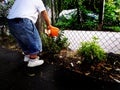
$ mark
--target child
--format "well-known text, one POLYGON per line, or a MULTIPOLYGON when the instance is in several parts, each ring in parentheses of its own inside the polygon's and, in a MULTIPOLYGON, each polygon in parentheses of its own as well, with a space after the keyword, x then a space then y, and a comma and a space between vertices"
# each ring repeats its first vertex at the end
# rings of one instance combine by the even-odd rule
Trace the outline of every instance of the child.
POLYGON ((15 37, 20 46, 25 54, 24 59, 24 61, 28 61, 28 65, 26 66, 31 67, 33 67, 41 65, 44 63, 44 60, 39 60, 39 58, 38 53, 42 51, 42 44, 41 39, 39 35, 38 30, 36 28, 35 24, 37 20, 38 16, 38 15, 40 12, 43 17, 46 23, 47 29, 52 28, 50 27, 54 27, 50 24, 50 22, 47 12, 43 3, 42 0, 15 0, 15 1, 12 7, 9 12, 8 17, 7 15, 9 28, 11 34, 15 37))

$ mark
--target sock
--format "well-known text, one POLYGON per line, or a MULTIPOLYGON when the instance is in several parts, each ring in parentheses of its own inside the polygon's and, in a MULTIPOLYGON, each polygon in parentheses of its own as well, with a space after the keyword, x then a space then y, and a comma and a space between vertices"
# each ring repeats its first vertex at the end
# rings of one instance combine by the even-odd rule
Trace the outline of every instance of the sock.
POLYGON ((30 59, 34 59, 38 57, 38 55, 36 54, 32 54, 34 55, 30 55, 30 59))

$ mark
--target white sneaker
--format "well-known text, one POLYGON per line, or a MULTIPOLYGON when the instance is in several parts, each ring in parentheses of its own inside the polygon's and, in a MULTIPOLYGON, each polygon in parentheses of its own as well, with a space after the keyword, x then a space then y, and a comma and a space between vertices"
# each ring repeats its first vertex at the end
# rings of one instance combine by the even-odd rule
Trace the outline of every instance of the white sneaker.
POLYGON ((24 62, 28 62, 29 60, 29 56, 31 55, 25 55, 24 58, 24 62))
POLYGON ((29 59, 27 67, 28 66, 29 67, 33 67, 41 65, 44 63, 44 60, 40 60, 37 58, 35 59, 29 59))

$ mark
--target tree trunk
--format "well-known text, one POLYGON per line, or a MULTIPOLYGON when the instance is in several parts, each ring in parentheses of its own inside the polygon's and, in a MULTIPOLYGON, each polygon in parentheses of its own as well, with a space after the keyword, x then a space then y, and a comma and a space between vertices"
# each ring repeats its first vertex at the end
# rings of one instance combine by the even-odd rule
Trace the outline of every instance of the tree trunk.
POLYGON ((42 14, 39 14, 36 24, 36 26, 39 32, 44 32, 44 21, 42 16, 40 15, 42 14))
POLYGON ((80 15, 79 4, 79 0, 76 0, 76 4, 77 12, 77 23, 80 23, 80 15))
POLYGON ((55 22, 55 4, 54 0, 51 0, 51 12, 52 18, 51 19, 53 25, 55 22))
POLYGON ((100 4, 99 9, 100 7, 99 11, 100 9, 99 15, 99 19, 98 30, 102 30, 103 23, 104 17, 104 8, 105 0, 100 0, 100 4))
POLYGON ((62 1, 61 0, 57 0, 57 8, 56 8, 58 11, 58 16, 59 14, 62 10, 61 5, 62 5, 62 1))

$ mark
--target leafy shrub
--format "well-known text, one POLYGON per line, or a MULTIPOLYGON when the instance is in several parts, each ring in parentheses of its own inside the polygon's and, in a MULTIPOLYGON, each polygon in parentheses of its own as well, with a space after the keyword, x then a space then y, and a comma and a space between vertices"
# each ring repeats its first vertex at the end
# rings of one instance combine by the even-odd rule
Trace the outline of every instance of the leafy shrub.
POLYGON ((120 11, 119 4, 120 6, 120 1, 118 0, 114 1, 116 0, 107 0, 105 4, 105 8, 104 19, 104 23, 108 25, 119 25, 120 17, 120 11))
POLYGON ((81 43, 82 48, 81 46, 77 51, 78 55, 79 55, 83 57, 84 57, 84 62, 92 64, 93 63, 97 63, 103 60, 107 60, 106 59, 105 51, 99 46, 97 42, 98 38, 95 37, 94 36, 92 41, 85 42, 81 42, 81 43))
POLYGON ((113 31, 120 32, 120 26, 110 26, 104 25, 103 28, 103 30, 108 30, 113 31))
POLYGON ((62 29, 80 29, 80 26, 78 22, 77 24, 77 15, 76 14, 72 14, 71 17, 72 18, 66 19, 63 15, 62 17, 58 19, 58 22, 54 25, 62 29))
POLYGON ((63 49, 68 48, 69 44, 68 40, 63 34, 63 32, 61 32, 57 38, 49 37, 44 33, 41 33, 41 35, 43 46, 43 51, 49 53, 54 54, 58 53, 63 49))
POLYGON ((91 20, 88 20, 84 22, 80 25, 82 26, 81 29, 86 30, 96 30, 98 25, 97 24, 95 21, 91 20))
POLYGON ((97 25, 98 20, 94 18, 93 17, 88 15, 89 13, 93 13, 93 12, 88 10, 84 10, 82 12, 81 10, 81 15, 79 16, 81 16, 78 21, 78 16, 76 12, 75 14, 75 12, 71 14, 69 19, 68 19, 63 16, 59 17, 56 24, 54 25, 62 29, 66 29, 79 30, 96 30, 98 25, 98 23, 97 25))

